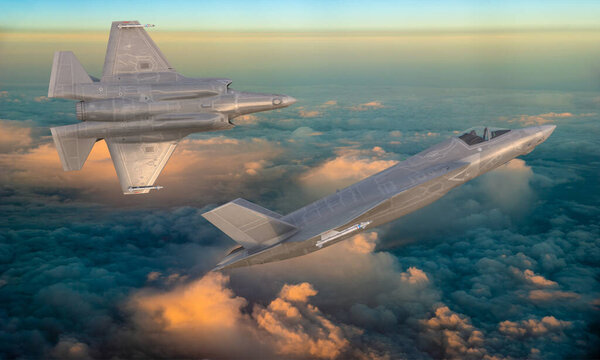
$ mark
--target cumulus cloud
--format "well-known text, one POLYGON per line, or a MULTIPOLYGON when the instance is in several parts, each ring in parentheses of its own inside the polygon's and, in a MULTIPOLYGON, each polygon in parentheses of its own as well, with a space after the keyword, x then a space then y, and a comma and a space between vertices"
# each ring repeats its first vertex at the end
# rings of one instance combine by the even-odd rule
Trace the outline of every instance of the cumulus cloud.
POLYGON ((199 357, 215 354, 231 357, 245 357, 264 356, 270 353, 280 355, 331 359, 337 357, 349 344, 343 329, 328 319, 319 309, 307 301, 318 292, 309 283, 285 284, 277 297, 266 306, 255 304, 251 313, 246 313, 244 308, 249 301, 236 295, 228 286, 228 277, 220 273, 210 273, 202 278, 164 293, 158 292, 142 291, 133 296, 128 306, 135 312, 136 332, 168 348, 173 348, 174 353, 188 357, 199 357), (263 346, 255 346, 260 342, 263 346))
POLYGON ((317 136, 322 135, 322 132, 315 131, 315 130, 311 128, 306 126, 302 126, 293 131, 291 135, 292 139, 300 139, 308 137, 317 136))
MULTIPOLYGON (((0 175, 2 181, 23 186, 51 189, 61 189, 68 188, 77 191, 80 197, 102 202, 121 203, 129 203, 139 201, 147 201, 164 204, 174 202, 190 201, 196 196, 201 196, 206 202, 223 200, 231 196, 229 193, 260 173, 267 179, 270 174, 264 172, 270 164, 269 160, 278 156, 280 150, 276 144, 260 139, 239 140, 225 137, 217 137, 206 139, 193 139, 183 140, 179 145, 156 182, 166 188, 143 199, 126 199, 122 196, 112 161, 106 145, 103 141, 96 143, 82 169, 78 171, 64 172, 55 148, 52 143, 43 143, 24 152, 12 153, 13 147, 29 144, 29 129, 10 127, 4 144, 11 149, 11 153, 0 154, 0 165, 4 170, 0 175)), ((280 176, 276 171, 272 176, 280 176)))
POLYGON ((519 278, 523 279, 526 282, 532 285, 540 287, 552 287, 557 286, 557 282, 549 280, 540 275, 536 275, 532 270, 528 269, 521 271, 516 268, 512 268, 513 273, 519 278))
POLYGON ((48 102, 50 99, 46 96, 39 96, 34 98, 34 101, 39 102, 48 102))
POLYGON ((557 319, 553 316, 544 316, 541 320, 533 319, 529 319, 518 322, 508 321, 504 321, 499 324, 499 331, 506 335, 514 338, 537 337, 552 335, 554 339, 559 339, 557 335, 561 335, 564 330, 571 327, 572 323, 568 321, 562 321, 557 319))
POLYGON ((239 116, 232 120, 237 125, 242 125, 255 124, 259 122, 259 116, 251 114, 247 114, 245 115, 239 116))
POLYGON ((485 196, 489 198, 494 204, 505 210, 512 211, 527 210, 527 203, 531 202, 534 196, 531 184, 534 174, 530 166, 529 167, 523 159, 514 159, 497 168, 490 174, 481 179, 482 187, 485 188, 485 196))
MULTIPOLYGON (((40 129, 73 118, 72 104, 56 101, 40 104, 33 99, 47 89, 17 90, 25 106, 2 101, 6 118, 31 119, 33 143, 0 157, 0 229, 0 358, 41 358, 77 356, 128 358, 241 358, 256 354, 263 358, 308 358, 335 356, 342 359, 477 357, 528 358, 597 357, 598 282, 594 265, 598 263, 599 211, 594 197, 597 180, 593 141, 594 119, 580 116, 598 111, 584 93, 570 96, 562 111, 553 100, 537 106, 525 92, 512 92, 497 102, 498 92, 481 95, 482 90, 379 90, 375 86, 372 95, 398 116, 384 118, 368 111, 352 113, 349 119, 343 108, 315 106, 327 119, 292 117, 289 121, 263 122, 208 139, 206 134, 179 147, 157 183, 168 187, 147 197, 125 197, 120 195, 111 162, 105 150, 91 157, 101 165, 101 172, 81 178, 81 185, 67 177, 78 173, 63 173, 55 151, 40 129), (507 98, 516 98, 523 114, 570 113, 575 116, 564 119, 554 152, 551 139, 518 162, 461 186, 437 202, 391 224, 360 235, 306 256, 225 273, 220 279, 205 274, 234 243, 202 218, 206 202, 224 202, 240 196, 282 213, 310 201, 318 182, 302 183, 299 178, 341 156, 366 162, 389 161, 416 153, 436 138, 424 136, 429 132, 447 132, 447 124, 464 129, 481 120, 481 113, 497 116, 513 112, 515 102, 507 103, 507 98), (235 324, 220 332, 203 314, 214 310, 216 315, 228 314, 235 324), (541 336, 518 335, 529 319, 551 329, 541 336), (544 316, 571 324, 559 332, 544 316), (297 337, 310 346, 296 350, 290 340, 297 337), (28 161, 35 169, 12 163, 12 158, 28 161), (145 309, 133 300, 138 296, 147 300, 145 309), (112 206, 123 202, 131 204, 135 209, 112 206), (403 101, 414 91, 418 101, 403 101), (258 325, 259 313, 267 326, 258 325), (403 140, 390 147, 388 140, 403 140), (194 207, 173 207, 191 203, 194 207)), ((350 104, 358 103, 362 93, 343 97, 350 104)))
POLYGON ((322 115, 320 111, 314 110, 310 111, 306 110, 300 110, 299 112, 299 116, 305 118, 310 118, 317 117, 322 115))
POLYGON ((301 175, 299 179, 300 183, 309 191, 318 195, 324 195, 345 187, 392 166, 398 161, 390 160, 385 160, 381 158, 386 155, 385 151, 380 147, 374 147, 372 150, 364 151, 348 148, 338 149, 336 157, 325 162, 301 175))
POLYGON ((337 105, 337 101, 335 100, 330 100, 325 102, 320 106, 323 107, 332 107, 337 105))
POLYGON ((291 355, 307 357, 332 359, 337 357, 349 344, 341 328, 326 318, 318 308, 307 303, 309 297, 318 294, 309 283, 302 283, 297 285, 285 285, 280 292, 279 297, 273 300, 265 309, 257 305, 252 313, 259 327, 274 337, 274 343, 277 353, 284 355, 291 355))
POLYGON ((0 153, 6 153, 15 152, 26 148, 32 146, 31 128, 21 126, 15 121, 8 121, 0 120, 0 153))
POLYGON ((554 123, 562 119, 566 119, 576 117, 580 117, 595 116, 597 113, 588 113, 574 114, 570 112, 564 112, 560 113, 554 112, 549 112, 536 115, 520 115, 516 117, 510 118, 504 117, 500 117, 500 120, 511 122, 517 122, 524 126, 529 126, 542 125, 550 123, 554 123))
POLYGON ((436 358, 460 359, 476 359, 489 358, 487 351, 483 346, 484 340, 482 332, 474 328, 470 322, 466 317, 455 313, 446 306, 441 306, 435 309, 434 315, 430 318, 420 322, 425 329, 424 337, 420 340, 424 343, 425 348, 436 358))
POLYGON ((73 338, 67 337, 60 340, 56 345, 50 354, 55 358, 59 359, 76 360, 83 360, 92 359, 89 353, 89 347, 87 344, 80 342, 73 338))
POLYGON ((533 290, 529 292, 528 298, 532 301, 537 303, 554 301, 578 299, 580 296, 576 293, 572 292, 568 292, 556 290, 552 291, 544 290, 533 290))
POLYGON ((356 106, 350 107, 350 110, 355 111, 364 111, 374 109, 379 109, 384 107, 384 105, 379 101, 371 101, 366 103, 360 104, 356 106))

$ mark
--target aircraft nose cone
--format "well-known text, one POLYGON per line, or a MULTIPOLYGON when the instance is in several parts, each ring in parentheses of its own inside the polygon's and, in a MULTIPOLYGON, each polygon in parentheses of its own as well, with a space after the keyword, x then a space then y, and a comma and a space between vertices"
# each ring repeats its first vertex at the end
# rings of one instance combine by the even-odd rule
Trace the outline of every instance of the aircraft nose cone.
POLYGON ((543 140, 545 140, 552 134, 556 127, 556 125, 541 125, 543 126, 539 126, 539 127, 543 140))
POLYGON ((284 96, 283 99, 283 104, 284 106, 288 106, 293 104, 297 102, 297 101, 294 97, 288 96, 284 96))

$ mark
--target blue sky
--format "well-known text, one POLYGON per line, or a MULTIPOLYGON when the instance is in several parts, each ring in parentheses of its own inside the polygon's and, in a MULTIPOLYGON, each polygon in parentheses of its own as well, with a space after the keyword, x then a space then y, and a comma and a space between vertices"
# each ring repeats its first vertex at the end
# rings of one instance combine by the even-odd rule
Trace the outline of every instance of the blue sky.
POLYGON ((167 2, 153 1, 4 1, 0 2, 1 11, 0 20, 2 28, 13 30, 49 29, 72 30, 100 30, 106 28, 106 23, 115 20, 136 19, 148 23, 155 23, 171 30, 284 30, 296 31, 305 30, 421 30, 454 29, 458 30, 503 29, 529 29, 598 28, 600 24, 600 4, 596 1, 386 1, 316 1, 312 0, 298 1, 171 1, 167 2))

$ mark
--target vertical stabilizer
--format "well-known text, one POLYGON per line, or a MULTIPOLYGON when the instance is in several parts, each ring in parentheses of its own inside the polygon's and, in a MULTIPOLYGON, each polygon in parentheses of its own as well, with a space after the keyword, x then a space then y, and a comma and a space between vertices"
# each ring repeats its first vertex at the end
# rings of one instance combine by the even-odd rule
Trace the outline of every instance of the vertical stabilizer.
POLYGON ((78 136, 78 130, 79 124, 73 124, 75 125, 70 125, 51 128, 51 131, 55 145, 61 161, 64 171, 80 170, 85 162, 94 145, 97 140, 96 138, 82 138, 78 136))
POLYGON ((48 97, 51 98, 55 97, 60 98, 64 98, 77 100, 78 98, 75 89, 76 84, 92 83, 92 80, 74 54, 70 51, 60 51, 54 53, 54 59, 51 74, 48 92, 48 97))

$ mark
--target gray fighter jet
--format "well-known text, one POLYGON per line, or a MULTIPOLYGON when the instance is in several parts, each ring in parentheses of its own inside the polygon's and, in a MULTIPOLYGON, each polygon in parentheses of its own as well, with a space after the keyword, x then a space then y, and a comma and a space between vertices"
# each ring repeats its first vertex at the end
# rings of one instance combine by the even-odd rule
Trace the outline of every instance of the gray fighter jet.
POLYGON ((96 141, 104 139, 108 146, 124 194, 142 194, 162 187, 152 186, 180 140, 191 133, 231 129, 234 125, 231 120, 240 115, 286 107, 295 102, 294 98, 283 95, 243 92, 230 89, 231 80, 223 78, 206 78, 194 79, 185 77, 175 71, 144 29, 148 26, 135 21, 112 22, 108 45, 101 79, 96 79, 87 73, 71 51, 55 52, 48 93, 48 97, 81 100, 76 105, 76 114, 81 123, 50 128, 64 171, 81 169, 96 141))
POLYGON ((268 210, 242 199, 234 200, 202 215, 239 244, 217 265, 216 270, 254 265, 296 257, 327 247, 369 228, 389 222, 434 202, 452 189, 509 161, 515 157, 529 153, 538 145, 547 139, 555 129, 554 124, 513 130, 490 128, 474 128, 457 137, 451 138, 411 157, 379 173, 284 216, 268 210))

